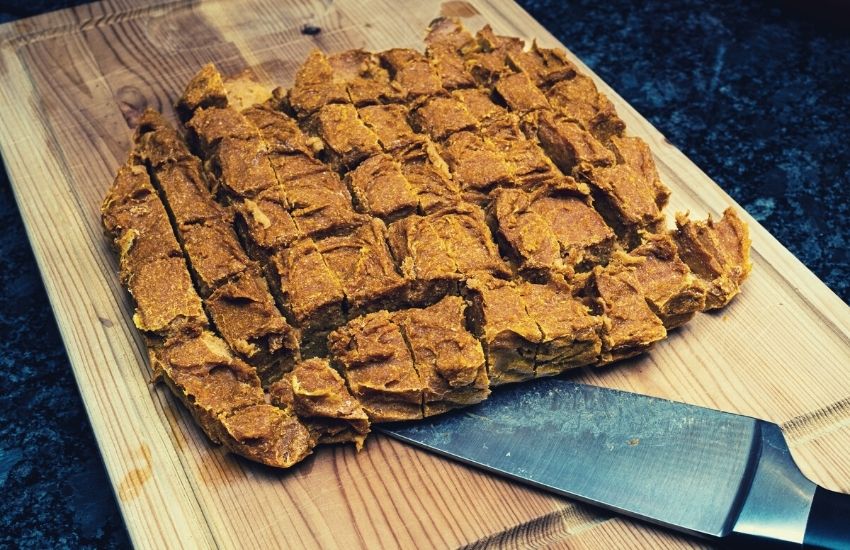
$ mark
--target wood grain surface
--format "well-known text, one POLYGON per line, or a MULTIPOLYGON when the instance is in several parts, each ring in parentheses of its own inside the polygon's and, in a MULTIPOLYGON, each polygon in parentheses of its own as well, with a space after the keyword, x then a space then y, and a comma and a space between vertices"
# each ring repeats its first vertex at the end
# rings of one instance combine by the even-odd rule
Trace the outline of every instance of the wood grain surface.
MULTIPOLYGON (((205 62, 214 61, 225 74, 250 69, 264 82, 289 85, 299 63, 314 46, 330 52, 351 48, 420 47, 425 25, 438 14, 460 16, 472 30, 489 21, 497 31, 558 46, 556 40, 514 3, 493 0, 396 2, 391 0, 343 1, 214 0, 194 2, 110 0, 0 26, 0 147, 88 413, 133 542, 139 547, 458 547, 462 546, 681 547, 700 543, 493 477, 375 435, 359 455, 350 447, 325 447, 291 471, 275 471, 231 457, 209 444, 187 413, 164 388, 151 386, 142 342, 131 322, 131 306, 116 276, 116 263, 100 228, 99 203, 128 150, 132 125, 146 105, 173 114, 170 106, 192 74, 205 62), (299 31, 307 22, 323 30, 310 37, 299 31)), ((850 490, 850 309, 749 216, 744 216, 752 231, 754 271, 743 292, 725 311, 698 317, 644 357, 608 369, 577 371, 574 379, 761 417, 781 424, 803 472, 828 489, 850 490)), ((718 214, 734 201, 598 78, 632 133, 650 142, 663 179, 674 192, 669 211, 690 209, 695 215, 718 214)))

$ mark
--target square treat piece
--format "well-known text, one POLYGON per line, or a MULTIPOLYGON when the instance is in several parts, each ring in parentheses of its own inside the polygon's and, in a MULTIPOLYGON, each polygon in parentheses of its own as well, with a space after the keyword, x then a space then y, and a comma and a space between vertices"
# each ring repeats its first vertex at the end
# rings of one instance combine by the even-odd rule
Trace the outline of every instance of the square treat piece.
POLYGON ((627 165, 634 171, 642 176, 647 183, 654 191, 655 201, 659 209, 663 209, 666 205, 670 195, 670 191, 661 181, 649 146, 642 139, 635 137, 625 137, 613 136, 610 141, 609 146, 615 154, 618 163, 627 165))
POLYGON ((634 263, 634 274, 650 306, 668 330, 679 326, 687 322, 699 311, 705 309, 706 297, 706 285, 698 279, 678 256, 677 248, 671 237, 666 234, 652 234, 648 233, 643 235, 643 243, 630 252, 630 256, 622 255, 617 258, 627 264, 634 263))
POLYGON ((223 108, 227 106, 227 96, 221 76, 212 63, 207 63, 192 78, 176 106, 182 120, 188 120, 194 111, 200 108, 206 109, 213 107, 223 108))
POLYGON ((361 210, 365 213, 380 217, 386 221, 399 218, 414 212, 418 203, 415 193, 401 171, 399 166, 389 155, 379 154, 364 161, 357 168, 346 175, 346 180, 361 210))
POLYGON ((389 74, 380 64, 379 58, 375 54, 359 49, 340 52, 329 57, 329 62, 334 71, 334 76, 346 84, 350 100, 355 106, 359 106, 399 101, 402 96, 401 92, 391 85, 389 74))
POLYGON ((195 332, 208 324, 200 299, 195 290, 184 259, 180 257, 163 257, 158 259, 137 265, 127 278, 126 286, 136 303, 136 308, 133 319, 135 325, 140 331, 165 336, 184 331, 195 332))
POLYGON ((386 243, 386 226, 379 220, 374 218, 366 222, 349 234, 316 241, 316 245, 326 264, 335 274, 337 279, 342 285, 352 316, 379 309, 396 306, 406 292, 406 281, 397 273, 386 243))
POLYGON ((314 153, 310 138, 304 135, 295 120, 283 113, 264 106, 254 106, 241 112, 258 130, 270 154, 297 155, 297 154, 310 156, 314 153))
POLYGON ((314 241, 309 238, 304 238, 275 254, 272 258, 273 279, 275 292, 279 293, 280 302, 287 310, 289 315, 304 332, 310 333, 340 325, 344 318, 342 308, 344 296, 343 287, 333 272, 326 264, 314 241))
POLYGON ((255 370, 233 356, 225 343, 210 332, 205 332, 194 338, 170 340, 162 346, 151 347, 149 351, 152 368, 157 376, 162 377, 176 396, 181 399, 213 442, 222 444, 231 452, 271 466, 286 468, 301 460, 310 453, 315 443, 306 427, 289 411, 266 404, 255 370))
POLYGON ((494 276, 506 278, 511 276, 510 268, 501 257, 490 230, 485 221, 484 212, 477 206, 466 204, 459 204, 456 208, 445 209, 427 216, 427 220, 442 239, 449 254, 462 275, 471 276, 477 273, 486 273, 494 276))
POLYGON ((664 216, 656 204, 654 189, 638 174, 626 165, 619 164, 611 167, 594 169, 588 177, 594 200, 594 205, 620 237, 630 243, 637 242, 637 231, 643 229, 653 232, 658 230, 663 223, 664 216))
POLYGON ((502 107, 494 103, 487 92, 479 88, 457 90, 451 94, 462 102, 472 117, 479 123, 483 123, 490 119, 507 114, 507 111, 502 107))
POLYGON ((394 322, 400 326, 413 354, 414 364, 424 387, 424 415, 429 416, 442 413, 454 408, 476 403, 485 399, 490 394, 485 359, 480 342, 465 328, 465 317, 466 303, 461 297, 449 296, 432 306, 422 309, 407 309, 393 314, 394 322))
POLYGON ((567 59, 565 50, 540 48, 535 40, 530 51, 509 52, 507 56, 508 64, 518 71, 525 73, 536 86, 546 89, 557 82, 575 77, 577 70, 573 63, 567 59))
MULTIPOLYGON (((487 143, 502 154, 510 170, 512 181, 519 187, 530 190, 538 187, 542 184, 551 184, 565 181, 563 175, 547 156, 541 147, 535 142, 526 138, 520 128, 518 117, 510 112, 489 120, 482 126, 481 133, 487 143)), ((577 186, 576 191, 582 190, 577 186)))
POLYGON ((545 96, 534 84, 525 73, 520 72, 518 73, 509 73, 504 75, 496 82, 495 90, 513 112, 522 114, 541 109, 545 109, 549 108, 549 104, 545 96))
POLYGON ((215 193, 221 188, 234 197, 243 198, 250 198, 277 184, 277 178, 259 138, 250 140, 223 138, 220 143, 216 154, 210 163, 215 184, 215 193))
POLYGON ((485 194, 498 185, 511 185, 511 175, 508 167, 499 151, 495 147, 488 145, 480 135, 465 131, 452 134, 441 147, 441 154, 446 161, 452 173, 454 179, 463 190, 485 194))
POLYGON ((407 121, 408 106, 396 104, 374 105, 358 109, 359 117, 377 136, 381 146, 387 152, 399 151, 421 142, 423 136, 416 134, 407 121))
POLYGON ((575 121, 601 141, 605 142, 613 136, 622 134, 625 128, 625 124, 618 116, 611 102, 603 95, 599 93, 591 79, 583 75, 578 75, 571 79, 561 81, 553 85, 547 94, 550 105, 569 120, 575 121))
POLYGON ((673 234, 680 256, 695 274, 708 284, 705 309, 713 309, 725 306, 740 292, 740 285, 750 273, 752 266, 749 258, 750 240, 747 226, 740 219, 734 210, 728 207, 720 221, 716 222, 710 217, 705 221, 690 221, 686 215, 680 214, 676 216, 677 229, 673 234))
POLYGON ((331 153, 335 163, 343 167, 352 168, 364 159, 381 151, 376 134, 369 129, 360 119, 354 106, 349 104, 343 105, 334 105, 322 107, 316 117, 316 131, 323 140, 331 153))
POLYGON ((413 112, 413 118, 418 130, 430 134, 433 140, 442 141, 450 135, 459 131, 466 130, 474 131, 477 125, 476 120, 468 111, 462 101, 450 96, 434 97, 428 100, 413 112))
POLYGON ((603 323, 602 318, 591 315, 587 307, 572 296, 570 287, 561 280, 554 279, 546 284, 536 284, 524 283, 519 288, 530 316, 536 323, 543 334, 535 356, 535 377, 557 375, 566 370, 594 363, 598 360, 601 352, 601 342, 599 334, 603 323))
POLYGON ((231 224, 221 219, 212 219, 202 223, 184 225, 179 228, 184 248, 201 295, 208 296, 225 281, 245 270, 251 262, 241 246, 231 224))
POLYGON ((470 318, 476 334, 481 339, 487 359, 491 386, 526 380, 534 377, 535 356, 538 344, 543 340, 543 335, 538 325, 527 312, 526 305, 519 288, 514 283, 484 276, 466 281, 466 287, 471 301, 470 318))
POLYGON ((331 333, 328 338, 328 348, 334 361, 339 364, 353 395, 361 404, 372 422, 384 422, 422 418, 423 386, 413 364, 413 360, 400 330, 388 312, 380 311, 362 317, 358 317, 331 333))
POLYGON ((487 86, 497 79, 499 75, 507 70, 506 60, 509 54, 519 52, 524 49, 524 42, 521 38, 498 36, 494 34, 489 24, 476 33, 476 40, 478 47, 474 50, 470 48, 466 54, 467 68, 481 85, 487 86))
POLYGON ((429 96, 439 94, 442 90, 442 84, 439 77, 424 55, 417 51, 410 49, 397 48, 382 52, 380 56, 384 65, 388 68, 390 74, 395 84, 401 88, 408 101, 423 96, 429 96))
POLYGON ((237 229, 248 244, 250 253, 262 257, 267 257, 275 251, 291 244, 303 235, 298 229, 289 212, 289 208, 285 193, 281 187, 278 186, 261 193, 253 199, 246 199, 235 202, 233 206, 237 214, 237 229))
POLYGON ((269 393, 272 404, 293 410, 300 420, 307 426, 317 443, 330 443, 353 442, 359 451, 362 447, 365 439, 370 430, 368 417, 358 401, 349 392, 342 377, 330 365, 326 359, 313 358, 296 364, 293 370, 269 387, 269 393))
POLYGON ((176 223, 181 224, 202 222, 206 220, 225 217, 228 213, 214 200, 206 180, 202 175, 200 161, 194 158, 177 163, 167 163, 154 168, 152 172, 155 184, 162 192, 176 223))
POLYGON ((101 207, 103 226, 113 239, 113 244, 119 253, 120 275, 123 283, 142 264, 159 258, 174 257, 182 258, 182 251, 175 236, 166 211, 156 191, 152 186, 147 170, 132 157, 119 171, 101 207))
POLYGON ((537 135, 541 145, 553 162, 566 174, 574 175, 589 172, 593 167, 608 166, 613 165, 616 157, 588 132, 575 123, 546 111, 542 111, 538 118, 537 135))
POLYGON ((403 174, 416 196, 418 204, 418 210, 422 213, 427 214, 458 203, 461 199, 461 194, 457 182, 452 179, 445 163, 438 154, 432 142, 426 141, 420 146, 416 146, 410 149, 401 161, 401 169, 403 174))
POLYGON ((205 158, 209 159, 215 154, 222 140, 226 138, 247 141, 256 140, 259 136, 257 129, 248 119, 232 108, 220 108, 198 109, 186 124, 190 140, 195 145, 201 150, 205 158))
POLYGON ((206 306, 218 331, 231 347, 257 368, 259 374, 264 381, 275 379, 292 367, 299 354, 298 342, 299 334, 285 320, 276 306, 267 284, 258 267, 253 266, 221 286, 206 300, 206 306))
POLYGON ((444 240, 431 224, 429 218, 414 215, 395 222, 389 226, 387 239, 394 257, 405 279, 409 281, 408 299, 415 304, 433 303, 446 294, 457 290, 457 283, 462 278, 444 240))
POLYGON ((344 83, 335 78, 333 69, 324 53, 318 50, 313 50, 296 73, 294 85, 289 92, 289 103, 300 119, 306 117, 328 104, 349 102, 348 92, 344 83))
POLYGON ((647 304, 638 282, 631 271, 613 263, 605 269, 597 265, 590 278, 590 295, 603 319, 603 325, 601 333, 602 343, 602 352, 599 364, 604 365, 639 354, 647 350, 656 342, 665 338, 667 333, 661 320, 655 315, 647 304))
MULTIPOLYGON (((348 230, 360 223, 362 216, 357 214, 354 210, 350 194, 346 186, 335 172, 326 169, 322 171, 287 180, 283 184, 289 209, 295 223, 301 233, 315 238, 348 230)), ((275 157, 272 162, 276 168, 295 157, 275 157)))
POLYGON ((475 86, 475 80, 466 68, 464 59, 459 52, 454 46, 441 43, 435 43, 428 46, 426 50, 426 54, 436 71, 440 79, 445 90, 454 90, 460 88, 471 88, 475 86))
POLYGON ((491 208, 497 222, 500 236, 521 267, 535 273, 550 271, 569 275, 578 270, 585 270, 594 264, 607 262, 614 245, 615 235, 595 210, 588 205, 586 199, 567 193, 561 193, 544 190, 533 193, 509 189, 498 194, 491 208))

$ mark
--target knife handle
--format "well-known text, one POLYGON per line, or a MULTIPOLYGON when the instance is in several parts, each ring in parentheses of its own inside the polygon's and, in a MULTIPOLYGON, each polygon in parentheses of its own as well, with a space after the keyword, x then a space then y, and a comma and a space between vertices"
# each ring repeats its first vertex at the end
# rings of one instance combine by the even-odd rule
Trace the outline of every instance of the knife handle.
POLYGON ((834 492, 817 486, 813 499, 804 538, 804 548, 836 550, 841 549, 850 549, 850 495, 834 492))

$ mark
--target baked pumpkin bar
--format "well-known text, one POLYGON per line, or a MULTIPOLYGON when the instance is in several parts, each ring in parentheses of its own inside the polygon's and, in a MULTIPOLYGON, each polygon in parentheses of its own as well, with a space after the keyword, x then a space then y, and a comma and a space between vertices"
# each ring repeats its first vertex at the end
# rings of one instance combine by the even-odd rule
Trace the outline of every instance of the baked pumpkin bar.
POLYGON ((147 170, 134 154, 120 170, 102 206, 102 216, 104 227, 118 250, 123 282, 136 303, 135 324, 145 336, 149 349, 151 367, 156 378, 165 380, 174 393, 190 411, 210 439, 247 458, 277 467, 289 467, 310 453, 313 443, 306 428, 291 411, 268 405, 255 369, 234 356, 227 344, 209 330, 210 326, 192 283, 186 263, 170 225, 166 211, 151 183, 147 170))
POLYGON ((494 33, 488 26, 473 35, 451 18, 431 22, 424 52, 399 48, 377 53, 355 50, 326 54, 315 50, 296 72, 293 88, 269 90, 248 77, 225 79, 209 64, 191 80, 176 106, 188 136, 151 111, 143 116, 134 138, 134 150, 104 202, 103 223, 118 250, 120 278, 135 300, 134 322, 147 340, 153 369, 185 404, 211 439, 252 460, 286 468, 304 458, 317 444, 351 441, 360 449, 372 423, 422 418, 482 401, 495 386, 587 366, 603 366, 644 352, 698 312, 727 304, 751 271, 747 228, 730 209, 720 220, 693 221, 680 214, 671 232, 663 213, 669 197, 647 144, 628 135, 612 104, 564 53, 494 33))
POLYGON ((211 317, 219 332, 231 348, 256 367, 264 381, 273 378, 290 369, 299 356, 299 333, 285 321, 276 305, 258 265, 250 259, 242 247, 233 228, 232 215, 228 208, 217 204, 207 190, 198 159, 192 155, 178 134, 156 112, 148 111, 143 114, 136 134, 137 152, 147 162, 152 181, 162 194, 165 206, 174 222, 174 228, 184 251, 199 292, 211 317), (190 207, 192 201, 199 206, 195 212, 190 207))

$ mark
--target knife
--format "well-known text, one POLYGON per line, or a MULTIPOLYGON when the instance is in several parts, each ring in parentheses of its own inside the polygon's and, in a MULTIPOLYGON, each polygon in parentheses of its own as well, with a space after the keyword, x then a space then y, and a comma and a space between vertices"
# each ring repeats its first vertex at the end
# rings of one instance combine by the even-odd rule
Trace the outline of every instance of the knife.
POLYGON ((766 421, 668 400, 551 378, 498 388, 487 400, 475 406, 417 422, 384 425, 378 429, 394 438, 521 482, 626 515, 725 544, 775 547, 850 548, 850 495, 829 491, 808 480, 794 463, 779 426, 766 421))

